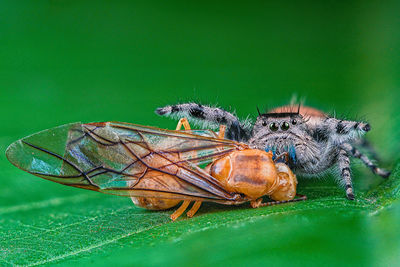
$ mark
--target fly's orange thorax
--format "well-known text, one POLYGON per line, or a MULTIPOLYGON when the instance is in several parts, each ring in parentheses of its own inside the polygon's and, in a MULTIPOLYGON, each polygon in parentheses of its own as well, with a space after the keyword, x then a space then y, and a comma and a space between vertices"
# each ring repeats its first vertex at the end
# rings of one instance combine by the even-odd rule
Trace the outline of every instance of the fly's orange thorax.
POLYGON ((272 159, 272 153, 254 149, 246 149, 244 150, 232 152, 230 155, 215 161, 208 169, 210 174, 221 182, 221 183, 229 192, 241 193, 252 199, 256 199, 271 192, 277 186, 277 176, 278 172, 272 159))

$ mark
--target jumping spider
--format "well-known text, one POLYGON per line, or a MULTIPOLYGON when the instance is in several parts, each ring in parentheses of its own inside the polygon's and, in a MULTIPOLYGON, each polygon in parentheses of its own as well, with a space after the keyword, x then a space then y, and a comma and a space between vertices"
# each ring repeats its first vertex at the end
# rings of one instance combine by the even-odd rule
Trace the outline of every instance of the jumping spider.
POLYGON ((378 167, 365 155, 360 152, 354 145, 361 140, 363 135, 370 130, 370 126, 367 122, 342 120, 331 117, 316 109, 300 105, 296 106, 291 105, 271 110, 267 113, 259 113, 254 124, 249 119, 241 120, 233 114, 220 108, 202 105, 195 103, 186 103, 157 108, 156 113, 160 115, 176 117, 186 117, 191 121, 207 128, 214 128, 221 124, 227 125, 225 138, 242 142, 248 143, 250 147, 265 150, 271 150, 277 155, 288 154, 288 164, 297 174, 307 176, 319 175, 336 165, 339 169, 340 173, 339 183, 345 187, 347 198, 354 201, 354 195, 351 176, 350 163, 350 157, 358 158, 377 175, 387 178, 391 173, 378 167))

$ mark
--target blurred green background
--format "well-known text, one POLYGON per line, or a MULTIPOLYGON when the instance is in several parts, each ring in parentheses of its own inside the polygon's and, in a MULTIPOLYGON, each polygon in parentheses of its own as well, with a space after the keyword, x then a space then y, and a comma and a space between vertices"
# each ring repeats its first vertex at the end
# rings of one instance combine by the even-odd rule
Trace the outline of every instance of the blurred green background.
MULTIPOLYGON (((156 107, 179 102, 198 101, 236 111, 239 117, 256 116, 256 107, 265 108, 287 104, 294 95, 306 99, 306 104, 352 119, 367 119, 373 127, 367 138, 375 145, 386 167, 395 168, 399 150, 400 50, 400 5, 398 1, 301 1, 249 1, 245 3, 232 1, 189 3, 182 1, 75 1, 60 0, 16 1, 2 0, 0 4, 0 150, 4 151, 12 141, 32 133, 66 123, 116 120, 168 128, 174 128, 174 121, 158 117, 153 112, 156 107)), ((171 212, 148 212, 131 205, 130 200, 61 186, 19 171, 8 162, 2 152, 0 158, 0 265, 27 264, 133 264, 140 265, 183 264, 278 265, 383 265, 398 262, 400 253, 399 232, 400 206, 397 202, 400 190, 395 173, 386 183, 362 167, 355 166, 354 180, 359 200, 351 203, 344 199, 344 191, 336 186, 331 177, 321 180, 300 180, 299 191, 311 196, 307 202, 253 210, 245 205, 239 208, 204 205, 196 218, 169 223, 168 216, 171 212)))

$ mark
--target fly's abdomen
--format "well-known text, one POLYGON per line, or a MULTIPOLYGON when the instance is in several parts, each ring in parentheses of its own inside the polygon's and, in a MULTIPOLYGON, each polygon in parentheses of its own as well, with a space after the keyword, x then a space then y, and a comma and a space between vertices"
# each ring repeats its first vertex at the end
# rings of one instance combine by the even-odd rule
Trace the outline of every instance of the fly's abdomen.
POLYGON ((229 192, 241 193, 252 199, 256 199, 266 194, 276 182, 277 176, 277 171, 273 161, 271 153, 254 149, 245 149, 247 150, 236 151, 228 156, 213 163, 210 169, 210 174, 221 182, 229 192))

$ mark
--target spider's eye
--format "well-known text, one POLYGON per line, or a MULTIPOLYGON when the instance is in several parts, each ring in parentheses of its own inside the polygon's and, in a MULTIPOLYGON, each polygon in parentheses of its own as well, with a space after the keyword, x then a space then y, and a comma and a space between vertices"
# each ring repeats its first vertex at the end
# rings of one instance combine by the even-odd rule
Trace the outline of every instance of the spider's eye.
POLYGON ((269 129, 272 131, 277 131, 279 127, 278 127, 277 123, 273 122, 275 123, 272 123, 269 125, 269 129))
POLYGON ((287 122, 283 122, 281 126, 281 128, 284 132, 285 131, 289 129, 289 123, 287 122))
POLYGON ((264 120, 262 123, 263 126, 266 126, 267 124, 266 120, 265 122, 264 120))
POLYGON ((293 124, 291 125, 296 125, 297 124, 297 120, 295 119, 293 119, 291 123, 293 124))

